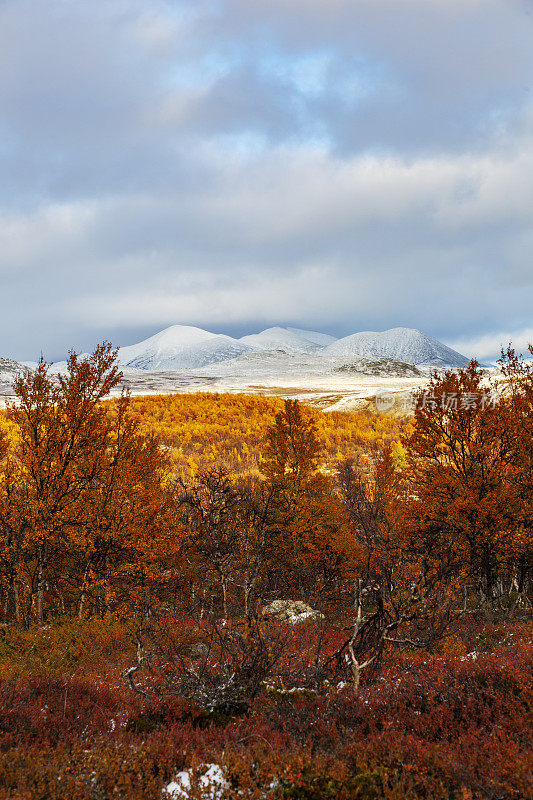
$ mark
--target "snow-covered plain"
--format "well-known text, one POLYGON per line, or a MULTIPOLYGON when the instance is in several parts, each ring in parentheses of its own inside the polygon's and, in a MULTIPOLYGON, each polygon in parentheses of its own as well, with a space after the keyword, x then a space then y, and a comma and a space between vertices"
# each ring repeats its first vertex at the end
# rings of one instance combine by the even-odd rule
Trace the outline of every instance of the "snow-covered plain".
MULTIPOLYGON (((406 328, 395 328, 381 333, 361 332, 339 339, 324 333, 288 327, 275 327, 238 339, 185 325, 174 325, 137 344, 119 348, 119 362, 124 373, 123 384, 133 395, 199 392, 252 393, 295 398, 325 410, 351 410, 365 407, 396 411, 406 410, 413 391, 425 385, 430 371, 435 368, 465 366, 469 359, 419 331, 406 328), (387 402, 380 402, 383 394, 389 395, 387 402)), ((12 393, 12 376, 6 373, 3 382, 0 374, 0 402, 12 393)), ((65 361, 52 364, 51 373, 64 372, 65 361)))
POLYGON ((411 392, 425 385, 428 376, 423 374, 417 377, 392 377, 338 374, 332 375, 300 374, 284 374, 258 375, 250 378, 240 377, 229 377, 191 376, 174 372, 161 373, 131 372, 125 370, 124 383, 133 395, 164 394, 203 392, 258 394, 268 396, 296 399, 318 408, 328 411, 354 410, 365 408, 376 409, 376 395, 380 400, 385 392, 394 400, 389 410, 400 412, 408 403, 411 392))
MULTIPOLYGON (((175 372, 148 372, 144 370, 124 369, 123 385, 133 396, 200 392, 241 393, 297 399, 310 405, 328 411, 355 410, 365 408, 376 409, 376 398, 388 393, 395 401, 393 410, 401 411, 408 401, 410 392, 426 384, 427 374, 416 377, 389 377, 339 373, 327 375, 286 373, 245 377, 218 377, 189 375, 175 372)), ((6 400, 13 396, 11 383, 0 384, 0 406, 4 406, 6 400)), ((120 388, 113 393, 119 394, 120 388)))

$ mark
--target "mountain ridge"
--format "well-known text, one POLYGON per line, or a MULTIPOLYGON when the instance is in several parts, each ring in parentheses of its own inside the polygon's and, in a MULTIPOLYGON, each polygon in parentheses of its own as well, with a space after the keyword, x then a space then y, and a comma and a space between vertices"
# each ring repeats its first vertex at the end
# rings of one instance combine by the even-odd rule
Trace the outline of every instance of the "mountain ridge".
POLYGON ((299 353, 312 352, 320 348, 320 345, 312 341, 291 329, 276 326, 264 330, 257 334, 253 334, 241 337, 240 341, 249 345, 255 349, 267 351, 276 350, 282 350, 288 353, 299 353))
POLYGON ((471 360, 451 348, 417 329, 397 327, 382 332, 366 331, 355 333, 337 340, 322 350, 322 356, 367 357, 379 357, 390 358, 418 365, 438 367, 466 367, 471 360))
POLYGON ((328 334, 290 327, 273 326, 255 334, 246 335, 238 339, 224 334, 216 334, 193 326, 173 325, 142 341, 119 349, 119 362, 121 366, 150 371, 173 371, 196 370, 253 353, 264 354, 265 361, 272 361, 272 354, 276 352, 290 356, 314 356, 334 361, 337 367, 340 358, 348 363, 365 358, 384 358, 425 367, 464 367, 469 363, 469 359, 441 342, 416 329, 399 327, 380 332, 362 331, 338 339, 328 334))
POLYGON ((0 376, 4 377, 9 376, 14 376, 22 373, 27 374, 33 370, 27 366, 10 358, 0 357, 0 376))
POLYGON ((119 365, 154 371, 163 371, 175 369, 191 369, 233 358, 253 349, 245 343, 223 334, 215 334, 196 327, 175 325, 170 327, 139 343, 120 348, 118 356, 119 365))

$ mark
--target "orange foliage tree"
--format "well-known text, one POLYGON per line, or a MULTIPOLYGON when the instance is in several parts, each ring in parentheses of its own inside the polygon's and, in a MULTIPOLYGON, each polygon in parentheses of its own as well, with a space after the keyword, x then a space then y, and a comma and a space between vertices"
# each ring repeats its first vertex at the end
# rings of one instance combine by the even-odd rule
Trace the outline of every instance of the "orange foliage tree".
POLYGON ((345 593, 353 578, 357 547, 349 532, 343 509, 335 492, 333 478, 321 468, 319 458, 322 449, 315 424, 307 411, 296 401, 286 400, 284 410, 276 414, 274 423, 267 432, 264 461, 262 467, 268 485, 272 487, 274 494, 273 510, 269 527, 271 582, 276 587, 315 604, 328 605, 329 600, 345 593))
MULTIPOLYGON (((517 462, 522 470, 525 460, 517 461, 516 426, 511 406, 506 398, 495 393, 495 387, 474 360, 468 368, 434 375, 429 382, 428 391, 419 393, 414 418, 414 430, 405 442, 414 498, 413 515, 420 529, 428 532, 445 531, 448 538, 468 567, 470 579, 488 600, 493 598, 503 571, 512 560, 524 510, 520 493, 517 489, 517 462)), ((523 441, 524 450, 531 448, 531 426, 527 442, 523 441)))
POLYGON ((65 613, 108 612, 124 586, 124 575, 130 585, 134 578, 145 585, 150 579, 146 572, 157 557, 158 545, 167 528, 171 504, 161 481, 166 462, 156 442, 140 435, 136 421, 127 413, 128 397, 122 396, 112 417, 102 401, 119 383, 121 376, 115 364, 116 352, 105 342, 84 360, 71 352, 65 375, 51 376, 43 358, 33 374, 21 375, 14 384, 16 400, 8 409, 8 417, 14 427, 13 442, 6 457, 0 490, 0 531, 2 536, 4 608, 18 621, 43 623, 46 616, 65 613))
MULTIPOLYGON (((507 544, 509 559, 515 570, 513 578, 513 586, 520 596, 525 592, 532 565, 533 539, 533 364, 517 355, 510 345, 502 354, 499 364, 504 376, 504 383, 502 387, 503 401, 507 410, 507 423, 511 432, 511 441, 514 457, 511 463, 509 478, 517 495, 519 512, 513 532, 507 544)), ((529 345, 529 352, 533 357, 533 346, 529 345)))
MULTIPOLYGON (((156 435, 170 454, 175 471, 185 476, 196 476, 209 469, 223 467, 231 474, 262 474, 266 438, 276 413, 284 411, 284 401, 277 397, 212 392, 139 397, 131 397, 130 412, 137 417, 143 433, 156 435)), ((377 444, 382 445, 399 441, 406 424, 405 420, 391 415, 378 415, 367 412, 323 412, 308 406, 303 406, 309 419, 313 421, 320 444, 320 462, 334 463, 377 444)))

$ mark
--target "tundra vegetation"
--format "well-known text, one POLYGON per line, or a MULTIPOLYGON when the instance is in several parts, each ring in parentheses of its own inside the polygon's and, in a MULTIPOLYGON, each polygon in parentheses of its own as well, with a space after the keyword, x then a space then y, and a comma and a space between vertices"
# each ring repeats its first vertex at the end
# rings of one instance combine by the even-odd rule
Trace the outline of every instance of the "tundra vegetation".
POLYGON ((217 394, 106 400, 120 380, 115 351, 105 342, 84 360, 71 352, 65 376, 51 376, 45 362, 15 381, 16 399, 0 420, 0 798, 87 800, 215 797, 283 800, 519 800, 532 795, 528 721, 531 701, 530 564, 533 511, 533 367, 510 349, 501 356, 503 380, 497 394, 478 364, 434 375, 410 418, 317 412, 291 400, 217 394), (208 775, 221 775, 222 784, 209 788, 208 775))

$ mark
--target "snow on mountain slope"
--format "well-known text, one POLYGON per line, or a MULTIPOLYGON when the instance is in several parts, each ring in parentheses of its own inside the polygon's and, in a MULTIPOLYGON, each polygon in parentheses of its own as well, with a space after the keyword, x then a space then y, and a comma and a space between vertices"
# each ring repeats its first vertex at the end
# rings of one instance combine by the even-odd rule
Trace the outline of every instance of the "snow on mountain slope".
POLYGON ((335 356, 354 357, 383 357, 395 359, 414 364, 438 367, 444 366, 463 367, 468 365, 469 359, 438 341, 417 330, 399 327, 382 332, 361 332, 342 338, 321 350, 320 354, 325 357, 335 356))
MULTIPOLYGON (((239 374, 250 368, 250 374, 258 374, 265 369, 270 373, 286 371, 294 375, 298 370, 324 374, 335 368, 352 369, 353 362, 364 357, 393 359, 409 363, 434 367, 448 366, 459 367, 469 364, 467 358, 417 330, 402 328, 396 328, 381 333, 361 332, 337 340, 328 334, 294 328, 271 327, 257 334, 248 335, 238 339, 222 334, 216 334, 193 326, 174 325, 141 342, 119 349, 118 360, 120 366, 132 370, 159 372, 167 371, 192 372, 214 364, 215 371, 222 375, 216 365, 222 362, 238 360, 236 364, 228 365, 229 370, 237 369, 239 374)), ((51 374, 64 372, 67 362, 57 362, 50 368, 51 374)), ((361 365, 356 365, 355 372, 361 371, 361 365)))
POLYGON ((162 356, 166 357, 172 352, 177 352, 213 338, 214 334, 193 326, 174 325, 136 344, 119 348, 119 363, 124 364, 129 364, 135 360, 150 355, 157 358, 162 356))
POLYGON ((22 373, 28 374, 31 370, 20 363, 8 358, 0 357, 0 395, 11 395, 13 390, 13 384, 16 377, 22 373))
POLYGON ((205 367, 194 370, 193 374, 208 377, 235 377, 239 378, 254 377, 269 375, 298 374, 322 374, 330 369, 330 364, 324 360, 319 358, 314 353, 289 353, 276 349, 270 351, 266 350, 254 351, 220 363, 207 365, 205 367))
POLYGON ((303 353, 312 352, 318 350, 320 346, 301 335, 286 328, 278 327, 271 327, 257 334, 248 335, 241 338, 239 341, 248 345, 253 349, 269 351, 274 350, 281 350, 287 353, 303 353))
POLYGON ((279 350, 259 351, 243 354, 233 359, 215 364, 211 364, 193 371, 193 375, 216 378, 248 378, 283 377, 294 376, 295 380, 303 376, 368 375, 390 377, 416 377, 422 374, 419 370, 409 364, 396 360, 384 358, 354 358, 336 357, 322 358, 319 351, 308 353, 286 353, 279 350))
POLYGON ((31 370, 27 366, 8 358, 0 357, 0 376, 2 380, 12 380, 17 375, 21 373, 29 373, 31 370))
POLYGON ((137 344, 120 348, 118 358, 120 365, 154 371, 193 369, 209 364, 233 358, 245 352, 255 349, 247 344, 222 334, 215 334, 192 326, 174 325, 137 344))
POLYGON ((292 327, 287 327, 286 330, 303 338, 312 343, 322 346, 326 346, 338 340, 336 339, 338 338, 331 335, 318 332, 300 329, 292 327))

